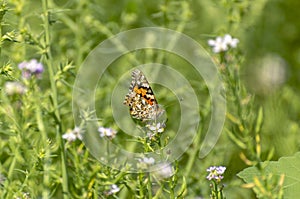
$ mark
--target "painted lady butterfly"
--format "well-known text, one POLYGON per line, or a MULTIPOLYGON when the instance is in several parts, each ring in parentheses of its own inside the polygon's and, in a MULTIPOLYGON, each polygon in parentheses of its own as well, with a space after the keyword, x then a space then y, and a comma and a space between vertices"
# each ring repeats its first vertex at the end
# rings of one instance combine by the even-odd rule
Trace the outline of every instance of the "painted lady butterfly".
POLYGON ((145 76, 140 70, 136 69, 132 72, 132 81, 129 88, 129 92, 126 96, 124 102, 124 104, 130 107, 130 112, 131 116, 135 119, 141 120, 143 122, 152 122, 157 120, 160 116, 164 114, 165 110, 160 107, 148 82, 145 76))

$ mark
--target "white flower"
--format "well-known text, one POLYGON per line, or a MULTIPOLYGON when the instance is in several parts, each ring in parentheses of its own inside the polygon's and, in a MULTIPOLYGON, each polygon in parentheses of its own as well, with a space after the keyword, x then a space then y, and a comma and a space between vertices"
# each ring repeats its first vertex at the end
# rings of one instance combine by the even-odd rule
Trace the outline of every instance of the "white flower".
POLYGON ((228 46, 233 47, 231 48, 236 48, 238 43, 239 43, 239 40, 236 38, 232 38, 232 36, 228 34, 226 34, 223 39, 225 44, 228 46))
POLYGON ((209 175, 206 178, 209 180, 217 180, 215 181, 219 182, 223 179, 223 175, 226 169, 226 167, 222 166, 217 166, 219 167, 213 166, 212 166, 208 168, 207 171, 208 173, 209 171, 209 175))
POLYGON ((237 38, 232 38, 232 36, 228 34, 227 34, 223 37, 218 36, 215 40, 210 39, 209 41, 208 39, 208 45, 212 47, 214 53, 218 53, 227 51, 230 48, 228 47, 235 48, 236 48, 239 41, 237 38))
POLYGON ((144 157, 142 161, 143 162, 150 165, 155 163, 155 159, 152 157, 149 158, 145 157, 144 157))
POLYGON ((19 82, 6 82, 5 85, 5 91, 7 94, 8 95, 16 95, 14 94, 20 95, 24 94, 27 90, 27 89, 24 85, 19 82))
POLYGON ((163 132, 165 127, 165 123, 159 123, 161 122, 156 123, 154 122, 152 123, 148 123, 146 126, 147 128, 155 133, 161 133, 163 132))
POLYGON ((63 133, 62 138, 68 141, 69 142, 75 141, 77 139, 76 135, 71 132, 68 132, 64 134, 63 133))
POLYGON ((140 162, 137 163, 137 167, 141 169, 145 169, 149 168, 149 166, 153 165, 155 163, 155 159, 152 157, 146 158, 148 157, 145 157, 137 160, 140 162))
POLYGON ((228 49, 228 47, 226 43, 224 42, 222 37, 217 37, 216 40, 208 40, 208 44, 213 47, 213 52, 215 53, 224 52, 222 51, 227 51, 228 49))
POLYGON ((100 137, 107 137, 111 139, 112 139, 116 136, 117 132, 116 130, 115 132, 115 130, 111 128, 99 127, 98 130, 99 134, 100 132, 100 137))
POLYGON ((275 54, 270 54, 263 57, 261 61, 260 59, 261 65, 257 70, 256 72, 260 83, 259 86, 261 87, 260 90, 268 91, 272 91, 280 86, 285 82, 286 78, 286 71, 287 65, 284 59, 279 56, 275 54))
POLYGON ((111 189, 105 193, 107 194, 105 195, 112 195, 120 191, 120 189, 116 184, 112 184, 114 185, 111 185, 111 189))
POLYGON ((168 163, 164 162, 166 163, 161 163, 157 165, 155 165, 155 169, 154 174, 159 179, 163 179, 171 177, 174 174, 174 170, 170 163, 168 163))
POLYGON ((81 140, 83 139, 82 136, 81 131, 79 127, 76 127, 72 130, 68 130, 64 135, 63 133, 62 138, 68 141, 69 142, 75 141, 77 139, 81 140))

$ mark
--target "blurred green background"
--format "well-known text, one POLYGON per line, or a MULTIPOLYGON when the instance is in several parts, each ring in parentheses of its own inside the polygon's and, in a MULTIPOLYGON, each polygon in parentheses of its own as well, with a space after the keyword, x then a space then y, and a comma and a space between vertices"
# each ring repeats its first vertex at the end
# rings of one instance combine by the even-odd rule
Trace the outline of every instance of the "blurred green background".
MULTIPOLYGON (((64 63, 72 63, 75 67, 74 71, 59 77, 72 86, 75 79, 76 72, 90 51, 102 41, 122 31, 142 27, 163 27, 183 32, 200 43, 214 56, 207 44, 207 40, 228 33, 240 40, 236 56, 241 68, 240 77, 251 95, 256 97, 253 103, 253 111, 262 106, 264 110, 264 119, 261 133, 262 145, 262 157, 265 159, 270 150, 274 149, 272 160, 291 155, 299 151, 300 141, 299 127, 300 109, 300 20, 300 0, 189 0, 185 1, 175 0, 158 0, 154 1, 136 0, 83 0, 79 1, 71 0, 49 0, 51 29, 51 47, 55 64, 57 68, 64 63)), ((0 3, 7 2, 8 8, 5 14, 0 8, 0 20, 3 15, 1 26, 1 52, 0 63, 3 67, 9 63, 12 67, 10 72, 16 78, 20 73, 17 68, 17 63, 33 58, 39 58, 42 53, 39 43, 43 43, 42 8, 41 1, 7 0, 0 3)), ((214 164, 222 164, 228 167, 225 177, 225 182, 228 186, 225 191, 227 198, 254 198, 254 194, 239 187, 241 181, 236 177, 236 173, 247 167, 239 158, 240 151, 228 138, 225 131, 215 149, 203 160, 197 159, 195 163, 199 168, 195 167, 195 175, 188 179, 190 196, 192 198, 207 192, 208 188, 203 188, 207 182, 197 177, 206 175, 204 169, 214 164)), ((73 123, 70 110, 71 104, 71 87, 65 87, 60 81, 58 84, 61 101, 66 101, 67 106, 63 111, 64 129, 71 128, 73 123)), ((49 82, 46 74, 40 84, 42 92, 48 92, 49 82)), ((235 104, 228 100, 228 113, 235 112, 235 104)), ((1 86, 6 81, 13 78, 2 75, 0 80, 1 86)), ((198 91, 202 94, 206 92, 205 85, 199 84, 198 91)), ((5 165, 6 159, 2 150, 0 158, 1 164, 5 165)), ((110 91, 111 86, 98 95, 105 97, 110 91)), ((1 123, 2 132, 9 130, 9 125, 1 123)), ((55 137, 55 132, 50 132, 48 137, 55 137)), ((110 75, 117 75, 115 71, 109 70, 110 75)), ((4 74, 6 69, 2 67, 0 73, 4 74)), ((183 156, 181 164, 189 156, 183 156)), ((1 115, 2 120, 6 122, 5 115, 1 115)), ((2 142, 2 149, 6 148, 6 144, 2 142)), ((225 124, 230 128, 230 121, 225 124)), ((251 116, 256 117, 254 112, 251 116)))

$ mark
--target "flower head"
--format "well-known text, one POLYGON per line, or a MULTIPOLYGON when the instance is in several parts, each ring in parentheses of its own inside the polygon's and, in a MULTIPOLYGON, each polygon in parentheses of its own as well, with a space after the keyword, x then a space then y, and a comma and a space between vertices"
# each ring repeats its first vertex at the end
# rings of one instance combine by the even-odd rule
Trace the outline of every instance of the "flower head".
POLYGON ((155 175, 158 179, 163 179, 171 177, 174 174, 174 170, 171 164, 166 162, 162 163, 161 163, 157 165, 155 165, 155 169, 154 173, 155 175))
POLYGON ((154 164, 155 163, 155 159, 152 157, 147 158, 149 157, 147 157, 145 157, 138 160, 139 161, 137 166, 139 167, 137 168, 145 169, 154 164))
POLYGON ((112 195, 120 191, 120 189, 116 184, 112 184, 110 190, 106 192, 106 195, 112 195))
POLYGON ((18 66, 18 67, 22 72, 22 74, 23 78, 28 79, 32 76, 36 76, 36 77, 40 78, 43 71, 44 71, 44 67, 43 67, 42 63, 39 62, 35 59, 31 59, 33 60, 21 62, 18 66))
POLYGON ((75 141, 77 139, 82 140, 82 138, 81 129, 79 127, 75 127, 73 130, 69 130, 61 137, 64 139, 68 141, 69 142, 75 141))
POLYGON ((208 40, 208 44, 213 47, 213 51, 214 53, 218 53, 223 51, 227 51, 228 50, 228 46, 227 45, 223 40, 223 38, 219 37, 217 37, 216 40, 208 40))
POLYGON ((215 181, 219 182, 223 179, 223 175, 226 169, 226 167, 220 166, 216 167, 218 166, 212 166, 208 168, 207 171, 208 173, 209 171, 209 175, 206 178, 209 180, 217 180, 215 181))
POLYGON ((281 87, 285 82, 287 78, 287 63, 283 58, 276 54, 268 54, 263 57, 255 61, 254 62, 255 67, 251 67, 254 68, 254 80, 251 79, 252 87, 259 93, 263 93, 268 94, 266 93, 277 91, 275 90, 281 87))
POLYGON ((7 94, 8 95, 20 95, 24 94, 27 90, 27 89, 24 85, 19 82, 6 82, 5 85, 5 91, 7 94))
POLYGON ((147 164, 154 164, 155 160, 153 157, 147 158, 148 157, 144 157, 141 161, 147 164))
POLYGON ((165 123, 159 122, 155 123, 155 122, 151 123, 148 123, 146 126, 149 130, 154 132, 155 133, 161 133, 163 132, 165 127, 165 123))
POLYGON ((116 130, 115 132, 115 130, 111 128, 99 127, 98 130, 99 134, 100 132, 100 137, 109 137, 107 138, 112 139, 116 136, 117 132, 116 130))
POLYGON ((232 36, 228 34, 227 34, 223 37, 218 36, 215 40, 210 39, 209 41, 208 39, 208 45, 212 47, 214 53, 218 53, 227 51, 230 47, 232 48, 236 48, 239 41, 237 38, 232 38, 232 36))
POLYGON ((226 34, 223 39, 224 40, 223 42, 228 46, 234 48, 236 48, 238 43, 239 43, 239 40, 236 38, 232 38, 232 36, 228 34, 226 34))

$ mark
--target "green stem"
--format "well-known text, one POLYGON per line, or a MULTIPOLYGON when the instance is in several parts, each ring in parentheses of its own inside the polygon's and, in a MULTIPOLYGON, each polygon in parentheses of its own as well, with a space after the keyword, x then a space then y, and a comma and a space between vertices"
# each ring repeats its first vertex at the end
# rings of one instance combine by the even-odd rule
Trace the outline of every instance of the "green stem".
POLYGON ((170 192, 170 199, 174 199, 175 197, 174 190, 174 186, 172 180, 169 181, 169 186, 171 187, 170 192))
POLYGON ((152 199, 152 182, 151 173, 148 173, 148 186, 147 184, 148 188, 148 198, 151 199, 152 199))
MULTIPOLYGON (((12 176, 14 171, 17 159, 17 155, 15 155, 12 160, 10 164, 10 166, 8 172, 7 178, 10 179, 11 179, 12 176)), ((17 151, 19 151, 19 146, 17 146, 15 150, 17 154, 17 151)))
POLYGON ((143 177, 144 177, 143 173, 141 173, 138 175, 139 183, 139 194, 140 198, 145 198, 144 195, 143 188, 144 190, 143 183, 143 177))
MULTIPOLYGON (((76 31, 74 31, 75 37, 75 43, 77 52, 76 61, 76 66, 80 66, 82 64, 83 60, 83 54, 86 49, 84 38, 85 31, 86 30, 81 28, 76 25, 76 31)), ((84 19, 89 13, 87 12, 89 12, 86 8, 88 7, 85 5, 89 4, 88 0, 81 0, 80 2, 79 0, 78 8, 77 6, 76 12, 81 14, 78 14, 77 17, 77 22, 79 22, 79 26, 84 26, 84 19)))
POLYGON ((215 186, 216 198, 219 199, 220 199, 219 195, 220 196, 219 192, 220 194, 218 187, 218 185, 215 181, 215 186))
POLYGON ((198 132, 195 139, 194 144, 195 142, 194 150, 192 150, 191 154, 190 152, 190 156, 188 160, 188 161, 184 170, 185 170, 185 176, 189 176, 193 166, 199 150, 200 148, 200 133, 198 132))
POLYGON ((223 196, 223 192, 221 188, 219 192, 220 194, 220 198, 223 199, 224 197, 223 196))
POLYGON ((2 20, 7 10, 6 5, 5 1, 4 3, 3 1, 2 4, 0 6, 0 55, 1 57, 2 43, 2 20))
MULTIPOLYGON (((183 1, 181 3, 181 7, 178 9, 182 9, 182 13, 179 17, 180 20, 178 25, 177 26, 175 31, 181 33, 182 33, 185 28, 186 25, 188 21, 188 15, 187 17, 189 10, 188 3, 183 1)), ((156 60, 155 59, 155 63, 163 63, 164 59, 166 54, 164 53, 159 53, 156 60)), ((178 38, 175 38, 168 44, 167 49, 174 49, 172 48, 176 45, 178 38)), ((165 26, 166 28, 168 24, 165 22, 168 22, 168 15, 167 11, 169 10, 165 10, 164 12, 164 16, 165 26)), ((164 5, 168 9, 169 0, 165 0, 164 5)))
POLYGON ((61 151, 61 158, 62 180, 62 190, 64 194, 63 198, 69 198, 67 197, 68 191, 68 178, 66 166, 66 159, 65 155, 64 142, 62 138, 62 134, 63 134, 62 130, 61 121, 58 105, 57 91, 52 60, 50 37, 49 11, 48 10, 48 0, 42 0, 43 8, 43 17, 45 36, 44 52, 46 65, 48 66, 49 77, 51 86, 51 97, 53 105, 55 121, 56 121, 56 128, 57 136, 59 140, 61 151))
POLYGON ((50 185, 50 167, 51 163, 50 156, 50 150, 48 146, 48 142, 47 133, 45 129, 44 123, 43 123, 41 110, 39 104, 40 103, 37 103, 36 110, 36 115, 38 127, 40 132, 42 136, 42 141, 43 139, 45 153, 44 160, 43 168, 44 172, 43 184, 44 186, 42 196, 45 199, 50 197, 50 193, 49 189, 50 185))

